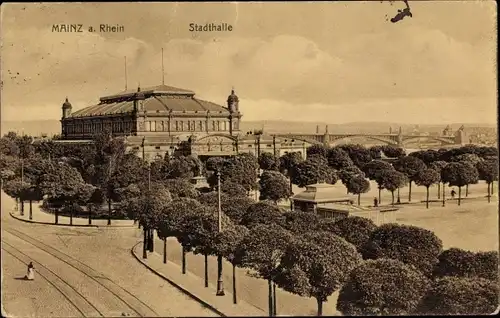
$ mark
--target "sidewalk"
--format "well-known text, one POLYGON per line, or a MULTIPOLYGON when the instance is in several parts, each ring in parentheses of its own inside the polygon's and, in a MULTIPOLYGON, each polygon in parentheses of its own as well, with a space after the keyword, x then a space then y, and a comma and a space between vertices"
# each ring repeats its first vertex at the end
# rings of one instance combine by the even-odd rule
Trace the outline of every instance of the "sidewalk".
POLYGON ((107 219, 93 219, 91 225, 88 224, 88 218, 73 217, 73 223, 74 224, 70 225, 70 217, 62 216, 60 215, 58 218, 58 224, 55 224, 55 215, 43 211, 33 206, 32 217, 31 221, 29 218, 29 208, 25 208, 24 215, 20 215, 20 211, 13 211, 9 213, 12 217, 20 221, 31 223, 50 225, 66 226, 85 227, 91 227, 100 228, 105 227, 122 228, 126 227, 127 228, 136 227, 132 220, 111 220, 111 225, 107 225, 107 219))
POLYGON ((268 313, 238 298, 238 304, 233 304, 233 295, 225 288, 225 296, 216 296, 216 286, 210 283, 208 288, 204 288, 204 279, 188 271, 184 274, 182 274, 180 266, 169 260, 165 265, 162 256, 155 252, 151 253, 148 252, 148 257, 145 261, 142 257, 142 242, 140 242, 132 248, 131 252, 136 259, 155 273, 166 280, 173 285, 192 298, 218 313, 222 316, 267 316, 268 313))

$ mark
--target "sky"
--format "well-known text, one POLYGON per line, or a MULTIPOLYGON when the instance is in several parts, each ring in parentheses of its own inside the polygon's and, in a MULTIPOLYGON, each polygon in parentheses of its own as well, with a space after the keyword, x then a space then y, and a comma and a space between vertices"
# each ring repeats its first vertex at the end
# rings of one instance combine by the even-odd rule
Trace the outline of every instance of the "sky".
POLYGON ((400 1, 294 3, 85 3, 5 4, 1 6, 1 107, 2 121, 15 120, 60 119, 63 100, 68 97, 75 110, 98 103, 99 97, 119 92, 125 89, 125 55, 127 59, 127 88, 154 86, 162 83, 161 57, 163 48, 165 85, 195 90, 197 97, 223 105, 233 86, 239 98, 244 120, 285 120, 339 123, 358 122, 392 122, 408 124, 495 123, 497 116, 496 49, 496 1, 415 1, 409 0, 413 18, 408 17, 397 23, 388 22, 405 5, 400 1), (232 32, 189 32, 190 23, 227 23, 233 26, 232 32), (53 24, 83 24, 84 33, 51 32, 53 24), (87 32, 89 25, 98 30, 100 24, 124 26, 124 32, 111 33, 87 32))

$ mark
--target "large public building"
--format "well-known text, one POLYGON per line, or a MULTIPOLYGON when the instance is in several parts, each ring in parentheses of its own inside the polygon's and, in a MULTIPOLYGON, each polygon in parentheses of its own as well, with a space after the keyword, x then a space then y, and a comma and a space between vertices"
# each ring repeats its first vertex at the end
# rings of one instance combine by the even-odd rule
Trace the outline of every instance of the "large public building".
POLYGON ((262 152, 270 152, 278 156, 288 152, 299 152, 304 156, 311 143, 305 141, 268 135, 262 132, 244 132, 239 129, 243 115, 240 110, 239 99, 233 89, 229 95, 225 106, 196 98, 194 91, 162 85, 140 89, 128 90, 113 95, 101 97, 99 103, 73 112, 72 106, 67 97, 62 106, 62 141, 84 142, 92 140, 93 134, 105 131, 111 132, 113 136, 125 138, 128 149, 136 152, 146 160, 152 160, 176 153, 199 156, 202 160, 214 156, 230 156, 243 152, 251 152, 258 156, 262 152))

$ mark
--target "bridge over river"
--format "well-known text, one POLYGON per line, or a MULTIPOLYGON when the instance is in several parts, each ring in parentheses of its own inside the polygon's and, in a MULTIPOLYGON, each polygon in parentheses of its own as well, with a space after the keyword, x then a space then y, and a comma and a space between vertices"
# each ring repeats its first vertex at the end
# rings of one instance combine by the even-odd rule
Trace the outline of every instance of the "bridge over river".
POLYGON ((463 126, 455 132, 451 133, 448 126, 441 135, 417 134, 404 134, 401 129, 396 133, 377 134, 361 133, 329 133, 327 125, 323 134, 318 131, 314 134, 300 134, 294 133, 280 134, 276 134, 276 137, 289 140, 304 141, 311 144, 322 144, 331 146, 335 146, 348 143, 363 144, 383 144, 392 145, 404 148, 428 148, 439 147, 460 146, 470 143, 463 126))

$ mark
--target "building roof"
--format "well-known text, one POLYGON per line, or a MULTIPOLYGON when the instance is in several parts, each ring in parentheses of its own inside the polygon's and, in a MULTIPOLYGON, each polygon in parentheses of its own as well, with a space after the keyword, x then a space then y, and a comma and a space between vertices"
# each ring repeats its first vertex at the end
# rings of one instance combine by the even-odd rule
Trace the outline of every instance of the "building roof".
MULTIPOLYGON (((143 104, 144 110, 148 113, 154 113, 187 112, 219 114, 229 115, 229 109, 211 102, 198 99, 194 97, 194 92, 189 90, 181 89, 164 85, 160 85, 143 89, 141 89, 139 94, 144 96, 143 104)), ((81 109, 74 112, 68 117, 72 118, 100 116, 127 113, 131 113, 134 109, 134 100, 137 99, 138 90, 129 90, 113 95, 100 98, 101 103, 81 109)))
POLYGON ((334 185, 323 183, 306 185, 306 190, 293 196, 291 200, 303 202, 318 203, 329 203, 346 201, 353 200, 348 197, 338 197, 337 193, 334 185))

